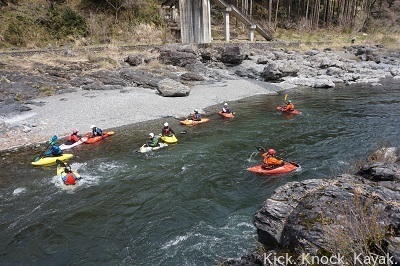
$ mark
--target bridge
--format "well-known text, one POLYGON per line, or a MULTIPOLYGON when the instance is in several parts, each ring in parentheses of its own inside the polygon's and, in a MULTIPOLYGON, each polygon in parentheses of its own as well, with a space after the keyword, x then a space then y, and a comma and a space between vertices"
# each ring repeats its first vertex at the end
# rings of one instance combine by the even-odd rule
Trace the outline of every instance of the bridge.
MULTIPOLYGON (((181 32, 181 43, 211 43, 212 39, 211 34, 210 0, 180 0, 179 1, 180 26, 181 32)), ((273 40, 272 34, 269 31, 253 21, 240 11, 235 5, 223 0, 211 0, 216 5, 224 11, 224 35, 226 43, 230 41, 230 17, 231 13, 235 17, 248 28, 250 41, 254 41, 254 30, 267 40, 269 41, 273 40)))

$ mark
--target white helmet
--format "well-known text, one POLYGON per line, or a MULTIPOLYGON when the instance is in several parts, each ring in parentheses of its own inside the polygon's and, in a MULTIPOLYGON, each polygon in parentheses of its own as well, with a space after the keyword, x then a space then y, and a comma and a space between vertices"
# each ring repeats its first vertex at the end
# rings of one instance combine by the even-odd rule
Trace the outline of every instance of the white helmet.
POLYGON ((196 109, 193 111, 196 113, 198 113, 198 110, 196 109))
POLYGON ((149 133, 149 135, 152 139, 154 137, 154 133, 149 133))
POLYGON ((228 104, 226 103, 224 103, 224 106, 228 106, 228 104))
POLYGON ((168 122, 165 122, 164 125, 164 127, 168 127, 169 126, 168 122))
POLYGON ((91 127, 91 129, 95 128, 95 125, 91 125, 90 129, 91 127))

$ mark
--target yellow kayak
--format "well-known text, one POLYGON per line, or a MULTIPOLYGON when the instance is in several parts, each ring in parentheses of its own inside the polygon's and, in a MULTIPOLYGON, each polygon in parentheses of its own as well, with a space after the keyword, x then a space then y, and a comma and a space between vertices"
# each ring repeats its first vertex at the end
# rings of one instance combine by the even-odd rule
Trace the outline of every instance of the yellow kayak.
POLYGON ((211 121, 210 120, 210 118, 201 118, 201 120, 199 121, 194 120, 190 119, 186 119, 182 121, 179 122, 182 124, 188 126, 192 126, 207 122, 211 121))
MULTIPOLYGON (((61 179, 64 183, 66 186, 67 184, 65 184, 64 180, 66 178, 67 174, 64 170, 65 170, 65 167, 58 165, 57 168, 57 174, 61 179)), ((70 172, 72 173, 75 178, 75 180, 80 180, 81 178, 81 176, 75 171, 70 172)), ((68 184, 70 185, 71 185, 73 184, 68 184)))
POLYGON ((63 154, 60 156, 55 156, 43 157, 38 160, 31 163, 32 165, 39 166, 54 164, 56 163, 56 159, 57 160, 65 161, 73 157, 73 154, 63 154))
POLYGON ((174 134, 168 136, 164 135, 164 136, 160 134, 160 137, 162 141, 168 144, 173 144, 178 142, 178 140, 174 134))

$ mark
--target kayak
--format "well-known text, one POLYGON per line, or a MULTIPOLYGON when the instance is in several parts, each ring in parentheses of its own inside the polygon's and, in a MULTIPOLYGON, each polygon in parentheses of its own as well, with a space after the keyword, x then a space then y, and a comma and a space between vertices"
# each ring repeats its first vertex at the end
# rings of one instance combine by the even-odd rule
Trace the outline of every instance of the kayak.
POLYGON ((254 173, 265 175, 284 174, 289 173, 301 167, 299 164, 292 162, 284 162, 284 164, 283 166, 271 169, 264 169, 261 164, 259 165, 248 168, 248 171, 250 171, 254 173))
POLYGON ((290 114, 298 114, 298 115, 302 114, 302 112, 298 110, 294 109, 296 110, 290 111, 283 111, 283 107, 282 106, 278 106, 275 108, 279 111, 290 114))
POLYGON ((182 124, 188 126, 192 126, 207 122, 211 121, 210 120, 209 118, 203 118, 199 121, 198 121, 186 119, 182 121, 179 122, 182 124))
POLYGON ((61 150, 64 150, 72 148, 77 146, 85 142, 88 138, 86 137, 82 137, 80 140, 72 144, 65 144, 65 143, 59 146, 61 150))
MULTIPOLYGON (((63 170, 66 169, 62 166, 58 165, 57 168, 57 175, 61 178, 62 182, 67 175, 67 173, 63 170)), ((81 176, 75 171, 71 171, 73 172, 69 174, 73 174, 76 180, 82 179, 81 178, 81 176)))
POLYGON ((56 159, 57 160, 65 161, 73 157, 73 154, 63 154, 60 156, 55 156, 43 157, 41 158, 37 161, 30 163, 33 165, 38 166, 54 164, 56 163, 56 159))
MULTIPOLYGON (((88 144, 89 144, 97 142, 103 140, 103 137, 102 136, 98 136, 92 137, 90 132, 85 135, 89 138, 84 142, 88 144)), ((110 136, 114 135, 114 131, 108 131, 110 132, 105 132, 104 134, 104 138, 106 138, 110 136)))
POLYGON ((220 111, 219 110, 219 114, 224 117, 227 118, 234 118, 234 115, 231 111, 231 113, 227 113, 220 111))
POLYGON ((173 144, 178 142, 178 140, 174 134, 170 135, 169 136, 165 135, 164 136, 160 134, 161 135, 159 135, 162 141, 169 144, 173 144))
POLYGON ((168 144, 160 142, 156 147, 150 147, 146 145, 148 144, 143 144, 143 145, 139 150, 139 152, 144 153, 157 150, 168 146, 168 144))

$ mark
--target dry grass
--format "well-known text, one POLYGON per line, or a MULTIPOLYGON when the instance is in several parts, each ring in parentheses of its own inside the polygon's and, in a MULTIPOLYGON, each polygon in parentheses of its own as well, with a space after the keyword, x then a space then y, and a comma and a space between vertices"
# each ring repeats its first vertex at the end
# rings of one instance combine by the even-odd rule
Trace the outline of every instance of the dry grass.
POLYGON ((323 222, 325 236, 328 243, 328 248, 327 252, 331 254, 343 254, 346 265, 357 265, 357 261, 353 261, 354 255, 361 254, 366 257, 376 257, 386 255, 386 251, 383 246, 383 240, 390 234, 388 221, 382 220, 382 213, 375 205, 373 197, 368 198, 363 192, 356 189, 354 192, 354 198, 352 202, 344 202, 336 220, 327 222, 323 222))

